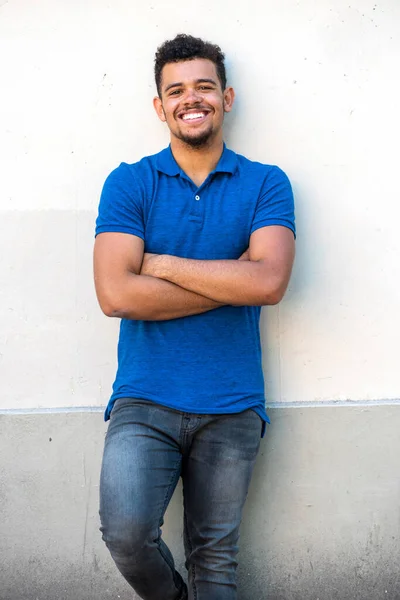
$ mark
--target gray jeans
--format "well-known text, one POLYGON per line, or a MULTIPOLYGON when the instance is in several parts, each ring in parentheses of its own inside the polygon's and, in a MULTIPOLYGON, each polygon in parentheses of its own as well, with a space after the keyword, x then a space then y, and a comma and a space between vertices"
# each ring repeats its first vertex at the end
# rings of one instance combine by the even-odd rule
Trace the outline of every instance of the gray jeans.
POLYGON ((100 486, 100 510, 103 538, 119 570, 135 591, 145 600, 237 600, 236 574, 239 528, 253 468, 259 447, 262 423, 260 417, 252 410, 230 415, 199 415, 180 412, 143 400, 126 398, 117 400, 113 409, 105 443, 100 486), (171 552, 160 537, 164 514, 178 481, 182 476, 184 497, 184 541, 189 587, 175 569, 171 552))

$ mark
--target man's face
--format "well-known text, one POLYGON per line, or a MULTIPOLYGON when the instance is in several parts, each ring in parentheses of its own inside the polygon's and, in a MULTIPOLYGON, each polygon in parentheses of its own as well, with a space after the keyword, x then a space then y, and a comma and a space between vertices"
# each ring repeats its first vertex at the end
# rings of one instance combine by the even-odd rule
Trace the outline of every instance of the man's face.
POLYGON ((161 98, 154 98, 154 105, 159 118, 167 123, 172 136, 193 147, 201 147, 207 145, 215 140, 222 140, 222 128, 224 113, 231 110, 234 97, 233 88, 228 88, 223 91, 213 62, 206 59, 195 59, 174 63, 168 63, 163 67, 161 85, 161 98))

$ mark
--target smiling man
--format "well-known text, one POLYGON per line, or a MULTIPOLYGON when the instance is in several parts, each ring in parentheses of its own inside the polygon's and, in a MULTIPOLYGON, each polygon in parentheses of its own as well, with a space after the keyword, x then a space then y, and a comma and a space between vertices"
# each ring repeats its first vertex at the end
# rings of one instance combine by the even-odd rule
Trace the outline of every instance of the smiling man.
POLYGON ((94 254, 95 285, 100 306, 107 316, 121 318, 117 374, 105 417, 110 420, 104 450, 100 490, 100 509, 103 537, 120 572, 143 600, 233 600, 237 599, 236 560, 240 522, 255 460, 266 421, 259 324, 261 306, 279 303, 288 284, 294 256, 294 210, 291 186, 285 174, 277 167, 253 162, 229 150, 223 142, 223 122, 234 101, 234 90, 227 85, 223 55, 219 47, 188 35, 180 35, 158 48, 155 61, 155 77, 158 95, 153 101, 157 115, 169 127, 171 146, 134 164, 122 163, 106 180, 100 202, 94 254), (184 484, 184 537, 188 586, 175 568, 173 558, 160 533, 164 514, 180 476, 184 484))

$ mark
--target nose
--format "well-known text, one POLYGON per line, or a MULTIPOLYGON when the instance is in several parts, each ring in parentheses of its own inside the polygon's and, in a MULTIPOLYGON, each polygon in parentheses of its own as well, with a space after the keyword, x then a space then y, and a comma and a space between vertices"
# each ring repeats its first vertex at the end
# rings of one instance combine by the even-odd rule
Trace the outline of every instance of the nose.
POLYGON ((195 87, 191 87, 186 90, 185 98, 184 99, 186 104, 193 103, 197 103, 201 102, 202 96, 199 92, 195 87))

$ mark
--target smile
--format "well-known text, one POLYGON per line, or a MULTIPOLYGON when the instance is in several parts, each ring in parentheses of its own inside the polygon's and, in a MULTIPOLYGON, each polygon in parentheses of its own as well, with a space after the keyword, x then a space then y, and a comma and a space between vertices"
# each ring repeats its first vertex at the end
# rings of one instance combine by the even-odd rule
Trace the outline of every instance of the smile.
POLYGON ((197 111, 199 112, 183 113, 180 117, 181 119, 186 122, 199 122, 206 118, 208 112, 204 111, 197 111))

